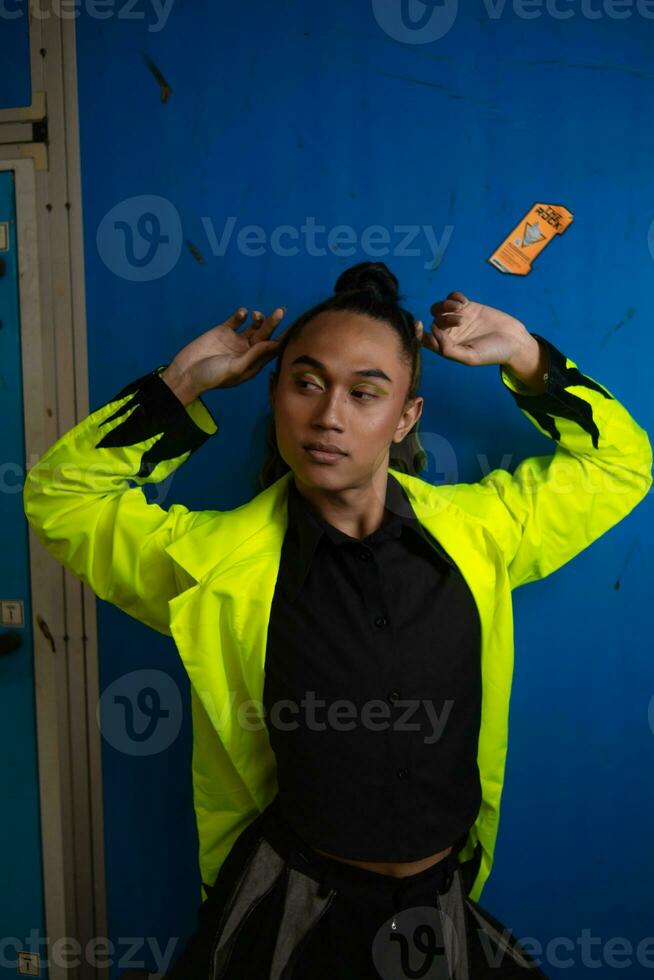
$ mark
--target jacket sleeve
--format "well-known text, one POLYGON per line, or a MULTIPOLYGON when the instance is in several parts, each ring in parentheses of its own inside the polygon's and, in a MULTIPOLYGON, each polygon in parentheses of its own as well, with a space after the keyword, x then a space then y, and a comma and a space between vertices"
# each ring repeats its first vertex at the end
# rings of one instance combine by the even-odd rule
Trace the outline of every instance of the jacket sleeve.
POLYGON ((185 407, 160 376, 166 364, 135 380, 59 438, 32 466, 25 479, 23 497, 25 514, 39 539, 56 560, 86 583, 100 597, 159 632, 170 635, 168 601, 178 593, 173 559, 164 551, 166 546, 212 512, 204 511, 191 512, 182 504, 172 504, 167 510, 147 500, 141 486, 146 483, 156 484, 168 477, 218 429, 218 425, 200 397, 185 407))
POLYGON ((458 484, 460 505, 481 518, 505 555, 511 588, 545 577, 571 559, 623 518, 646 496, 652 483, 652 448, 647 434, 609 390, 579 370, 576 364, 541 335, 532 334, 549 353, 549 364, 544 379, 547 389, 542 393, 533 392, 501 365, 500 377, 519 409, 539 430, 557 443, 553 454, 526 458, 513 471, 494 469, 477 484, 458 484))

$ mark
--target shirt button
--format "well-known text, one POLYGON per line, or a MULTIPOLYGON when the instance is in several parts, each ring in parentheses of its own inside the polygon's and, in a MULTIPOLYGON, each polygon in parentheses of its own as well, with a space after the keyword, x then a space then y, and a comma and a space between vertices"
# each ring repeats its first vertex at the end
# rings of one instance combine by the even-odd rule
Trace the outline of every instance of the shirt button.
POLYGON ((393 702, 397 701, 400 697, 400 693, 396 691, 392 691, 388 696, 388 700, 392 702, 393 702))
POLYGON ((385 617, 381 616, 379 616, 375 618, 374 622, 377 627, 383 627, 387 625, 388 621, 385 617))
POLYGON ((370 559, 370 555, 369 551, 363 549, 359 551, 359 556, 361 560, 368 560, 370 559))
POLYGON ((408 772, 406 768, 401 768, 397 770, 397 774, 398 778, 403 779, 404 779, 408 776, 408 772))

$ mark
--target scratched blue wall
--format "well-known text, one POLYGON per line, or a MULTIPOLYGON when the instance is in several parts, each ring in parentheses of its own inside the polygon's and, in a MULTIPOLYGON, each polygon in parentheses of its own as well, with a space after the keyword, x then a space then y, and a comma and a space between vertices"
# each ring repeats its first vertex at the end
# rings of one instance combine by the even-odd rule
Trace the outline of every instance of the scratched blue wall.
MULTIPOLYGON (((654 263, 647 238, 654 213, 652 20, 623 4, 620 20, 599 2, 561 5, 569 19, 530 4, 528 19, 512 4, 408 5, 359 3, 178 2, 164 16, 142 4, 141 17, 97 19, 85 11, 77 22, 91 397, 94 408, 242 304, 268 312, 284 303, 291 318, 329 292, 340 270, 354 262, 380 256, 397 272, 409 307, 426 319, 429 305, 455 288, 510 312, 543 334, 616 395, 649 431, 654 431, 651 380, 654 263), (573 226, 545 250, 527 278, 503 276, 485 260, 535 200, 563 204, 575 214, 573 226), (328 229, 350 225, 358 243, 350 254, 299 231, 296 255, 284 255, 269 239, 280 225, 300 227, 312 220, 328 229), (237 246, 237 233, 249 223, 262 228, 267 240, 256 256, 237 246), (135 227, 144 210, 159 215, 160 229, 144 224, 130 240, 112 227, 118 217, 135 227), (360 237, 371 224, 388 230, 388 251, 375 250, 360 237), (421 12, 442 36, 417 44, 421 12), (405 225, 417 227, 409 255, 399 253, 405 225)), ((523 937, 568 939, 544 965, 549 975, 599 976, 580 952, 584 927, 602 942, 591 947, 606 976, 611 967, 605 943, 625 936, 633 945, 630 976, 650 975, 636 945, 652 933, 649 898, 654 859, 651 842, 653 736, 647 715, 653 685, 649 609, 652 577, 650 497, 632 515, 555 575, 515 593, 516 657, 506 784, 495 868, 481 902, 523 937)), ((104 742, 110 936, 180 937, 174 957, 194 925, 199 884, 190 782, 190 719, 187 683, 172 643, 99 602, 102 686, 144 666, 169 673, 182 692, 182 731, 167 749, 146 757, 131 756, 104 742)), ((454 446, 456 469, 446 479, 476 481, 488 470, 554 448, 517 409, 494 368, 473 369, 424 353, 422 433, 440 433, 454 446)), ((165 488, 163 503, 181 501, 194 508, 235 506, 252 496, 267 409, 266 371, 248 386, 206 396, 222 430, 165 488)), ((439 483, 446 477, 434 457, 427 478, 439 483)))

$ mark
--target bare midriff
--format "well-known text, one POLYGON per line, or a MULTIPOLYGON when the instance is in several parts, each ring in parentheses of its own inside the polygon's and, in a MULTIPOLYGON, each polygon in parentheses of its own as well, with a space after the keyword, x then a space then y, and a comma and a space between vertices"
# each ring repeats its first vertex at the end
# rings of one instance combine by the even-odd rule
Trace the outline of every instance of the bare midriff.
POLYGON ((430 856, 411 862, 370 862, 348 859, 326 852, 313 846, 313 850, 320 855, 372 871, 397 877, 403 877, 418 873, 437 863, 449 854, 453 850, 451 846, 430 856))

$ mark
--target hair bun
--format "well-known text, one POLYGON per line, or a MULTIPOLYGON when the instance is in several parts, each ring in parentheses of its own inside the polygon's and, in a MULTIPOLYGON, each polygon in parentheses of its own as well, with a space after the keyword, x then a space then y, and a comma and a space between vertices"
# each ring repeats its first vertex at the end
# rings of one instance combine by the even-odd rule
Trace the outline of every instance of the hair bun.
POLYGON ((399 295, 399 282, 397 278, 383 262, 362 262, 347 269, 338 277, 334 289, 335 295, 346 292, 367 291, 372 292, 379 298, 389 302, 396 303, 399 295))

